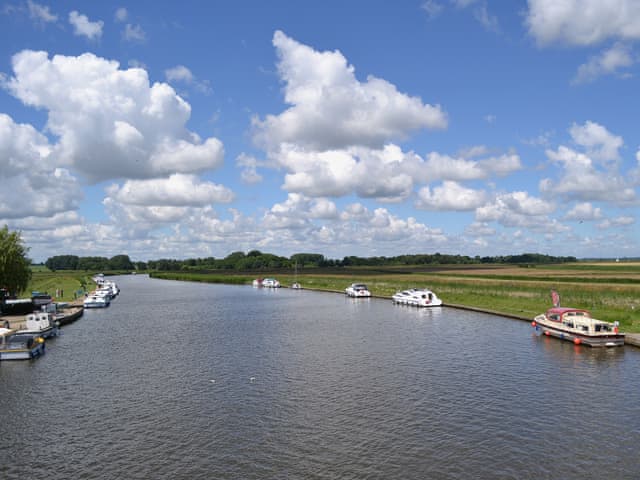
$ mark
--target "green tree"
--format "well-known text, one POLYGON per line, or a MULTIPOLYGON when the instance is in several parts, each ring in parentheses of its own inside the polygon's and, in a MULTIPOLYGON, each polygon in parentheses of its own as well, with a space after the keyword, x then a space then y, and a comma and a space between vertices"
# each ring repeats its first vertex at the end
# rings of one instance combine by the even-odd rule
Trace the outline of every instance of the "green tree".
POLYGON ((27 257, 28 248, 23 245, 19 232, 9 232, 8 226, 5 225, 0 231, 0 287, 6 288, 10 293, 17 294, 25 290, 31 277, 30 261, 27 257))

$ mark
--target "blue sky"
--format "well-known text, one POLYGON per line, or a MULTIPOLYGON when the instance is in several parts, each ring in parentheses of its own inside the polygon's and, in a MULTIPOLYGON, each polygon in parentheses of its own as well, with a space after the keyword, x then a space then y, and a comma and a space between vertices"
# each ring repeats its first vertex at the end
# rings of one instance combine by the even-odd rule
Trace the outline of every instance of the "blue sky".
POLYGON ((109 256, 125 253, 135 260, 226 256, 233 251, 254 249, 286 256, 302 252, 320 253, 329 258, 439 252, 475 256, 535 253, 611 258, 640 257, 638 217, 640 174, 639 106, 640 2, 636 0, 510 1, 472 0, 363 1, 103 2, 14 0, 0 3, 0 224, 20 231, 34 261, 62 254, 109 256))

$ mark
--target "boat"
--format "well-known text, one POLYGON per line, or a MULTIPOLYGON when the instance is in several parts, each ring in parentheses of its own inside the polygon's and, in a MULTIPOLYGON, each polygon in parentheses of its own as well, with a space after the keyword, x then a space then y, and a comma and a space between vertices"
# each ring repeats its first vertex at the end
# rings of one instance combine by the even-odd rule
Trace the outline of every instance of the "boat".
POLYGON ((407 305, 421 307, 426 307, 441 306, 443 303, 441 299, 432 291, 426 288, 422 289, 416 288, 400 291, 393 295, 392 298, 393 302, 397 304, 407 305))
POLYGON ((273 278, 264 278, 262 281, 262 285, 263 287, 272 288, 279 288, 281 285, 279 281, 273 278))
POLYGON ((42 337, 46 339, 58 335, 59 330, 58 323, 55 318, 55 314, 44 311, 34 312, 26 315, 24 327, 16 332, 19 334, 29 334, 42 337))
POLYGON ((368 289, 366 284, 362 283, 354 283, 345 289, 345 294, 350 297, 369 297, 372 295, 368 289))
POLYGON ((537 315, 531 323, 538 334, 555 337, 572 342, 577 345, 583 344, 593 347, 612 347, 624 345, 625 334, 619 331, 618 322, 607 322, 593 318, 587 310, 575 308, 555 306, 549 309, 543 314, 537 315))
POLYGON ((280 288, 281 285, 279 281, 273 278, 257 278, 259 279, 254 279, 252 285, 255 287, 278 288, 280 288))
POLYGON ((41 336, 24 333, 18 333, 13 330, 4 328, 0 328, 0 360, 22 360, 35 358, 45 353, 45 340, 41 336))
POLYGON ((86 297, 83 302, 84 308, 104 308, 110 306, 110 300, 105 296, 98 295, 92 294, 86 297))

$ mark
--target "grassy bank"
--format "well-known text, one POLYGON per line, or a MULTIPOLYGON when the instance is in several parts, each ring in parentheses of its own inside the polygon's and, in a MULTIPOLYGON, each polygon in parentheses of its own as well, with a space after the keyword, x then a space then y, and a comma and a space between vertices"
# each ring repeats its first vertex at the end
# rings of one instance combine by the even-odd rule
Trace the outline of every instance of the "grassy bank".
POLYGON ((55 297, 56 301, 72 301, 78 296, 83 296, 84 292, 95 289, 95 284, 91 279, 92 274, 82 271, 63 271, 53 272, 43 267, 32 270, 32 277, 25 291, 20 294, 21 297, 28 297, 35 291, 48 294, 55 297), (59 294, 56 298, 56 290, 59 294))
POLYGON ((523 268, 510 266, 461 266, 365 268, 334 269, 330 270, 302 269, 296 276, 290 271, 277 271, 254 273, 208 273, 156 272, 155 277, 189 281, 248 284, 257 276, 276 276, 285 287, 297 280, 306 288, 343 292, 351 282, 365 282, 375 296, 389 297, 397 291, 413 287, 430 287, 449 305, 460 305, 529 318, 544 311, 551 305, 550 290, 555 289, 560 293, 562 305, 589 309, 595 317, 609 321, 620 321, 621 330, 631 333, 640 333, 640 263, 585 264, 584 263, 523 268))

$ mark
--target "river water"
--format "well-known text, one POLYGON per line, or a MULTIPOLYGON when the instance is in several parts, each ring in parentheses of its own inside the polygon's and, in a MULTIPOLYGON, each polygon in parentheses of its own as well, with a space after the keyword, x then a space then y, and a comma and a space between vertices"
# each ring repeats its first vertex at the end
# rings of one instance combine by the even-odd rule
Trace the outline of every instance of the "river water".
POLYGON ((594 349, 535 335, 529 323, 448 308, 420 309, 393 305, 390 300, 346 298, 339 294, 163 281, 140 275, 115 277, 123 291, 107 310, 87 310, 80 320, 63 328, 63 336, 47 341, 47 354, 33 361, 0 362, 0 478, 99 479, 633 479, 640 477, 640 352, 638 348, 594 349))

